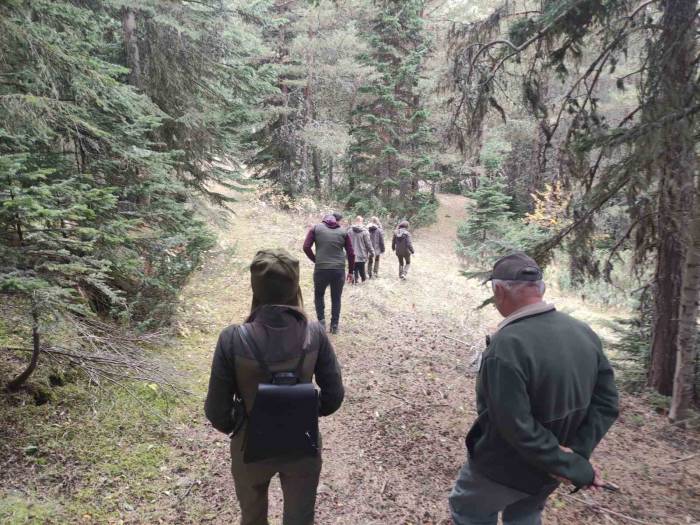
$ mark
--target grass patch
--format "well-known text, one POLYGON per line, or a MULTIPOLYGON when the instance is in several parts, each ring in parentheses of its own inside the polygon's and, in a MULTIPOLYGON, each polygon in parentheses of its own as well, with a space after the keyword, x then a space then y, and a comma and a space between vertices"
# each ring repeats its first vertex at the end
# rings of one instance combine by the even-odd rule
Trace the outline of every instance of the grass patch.
POLYGON ((19 525, 32 524, 41 525, 52 522, 53 518, 60 510, 53 502, 44 502, 33 500, 28 500, 23 496, 9 494, 4 496, 0 496, 0 522, 9 525, 19 525))
POLYGON ((172 444, 170 429, 185 413, 179 409, 180 401, 153 384, 134 384, 129 394, 121 389, 90 386, 81 380, 68 383, 64 381, 50 381, 50 370, 40 370, 23 391, 13 394, 0 394, 6 398, 0 401, 0 462, 8 466, 0 475, 0 523, 51 523, 102 522, 119 520, 133 511, 157 507, 160 496, 168 491, 170 481, 164 475, 164 468, 177 453, 172 444), (52 394, 49 402, 37 406, 31 394, 38 384, 48 388, 52 394), (172 423, 166 424, 156 413, 172 414, 172 423))

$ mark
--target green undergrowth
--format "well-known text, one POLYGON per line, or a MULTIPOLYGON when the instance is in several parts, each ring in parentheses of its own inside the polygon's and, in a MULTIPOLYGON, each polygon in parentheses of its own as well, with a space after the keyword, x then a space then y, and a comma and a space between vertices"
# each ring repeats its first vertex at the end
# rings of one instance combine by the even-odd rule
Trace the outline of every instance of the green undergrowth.
MULTIPOLYGON (((127 390, 111 385, 94 386, 77 374, 64 373, 67 378, 62 384, 49 379, 57 373, 48 366, 41 367, 19 393, 0 392, 0 462, 8 466, 0 474, 0 524, 47 523, 104 523, 126 518, 138 509, 141 514, 146 508, 156 515, 161 499, 171 496, 171 478, 168 471, 178 465, 172 430, 175 425, 186 423, 193 401, 187 397, 178 399, 153 384, 130 384, 127 390), (37 405, 36 390, 49 390, 49 398, 37 405)), ((8 368, 7 359, 0 360, 0 377, 4 378, 8 368)))

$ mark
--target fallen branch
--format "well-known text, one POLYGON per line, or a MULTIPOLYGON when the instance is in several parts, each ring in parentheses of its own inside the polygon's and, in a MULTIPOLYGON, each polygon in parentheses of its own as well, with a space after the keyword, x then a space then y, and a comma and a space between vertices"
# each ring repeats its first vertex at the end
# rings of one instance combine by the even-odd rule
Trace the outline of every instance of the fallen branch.
POLYGON ((668 463, 669 465, 674 464, 692 459, 698 456, 700 453, 695 453, 688 456, 671 461, 668 463))
POLYGON ((18 390, 32 374, 36 368, 41 352, 39 325, 39 310, 33 298, 31 311, 32 319, 32 339, 33 343, 32 354, 30 362, 25 370, 7 384, 7 389, 12 392, 18 390))
POLYGON ((469 347, 473 347, 473 344, 468 343, 462 340, 443 334, 441 334, 442 336, 446 338, 457 342, 469 347))
POLYGON ((571 495, 565 495, 564 497, 581 503, 594 510, 600 512, 604 513, 624 519, 631 522, 636 523, 643 525, 654 525, 653 523, 641 520, 616 511, 612 510, 590 501, 571 495))

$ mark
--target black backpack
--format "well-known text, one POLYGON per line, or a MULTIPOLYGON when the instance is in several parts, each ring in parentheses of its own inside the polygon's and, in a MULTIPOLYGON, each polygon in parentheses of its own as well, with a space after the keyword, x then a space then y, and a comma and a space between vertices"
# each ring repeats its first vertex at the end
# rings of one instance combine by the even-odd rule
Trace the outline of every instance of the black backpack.
POLYGON ((239 325, 240 336, 251 349, 256 360, 269 378, 268 382, 258 384, 254 405, 248 416, 248 424, 244 441, 244 462, 248 463, 275 458, 293 459, 318 455, 318 421, 319 399, 318 392, 312 382, 301 383, 303 365, 311 340, 308 328, 299 361, 295 371, 272 372, 255 341, 245 325, 239 325))

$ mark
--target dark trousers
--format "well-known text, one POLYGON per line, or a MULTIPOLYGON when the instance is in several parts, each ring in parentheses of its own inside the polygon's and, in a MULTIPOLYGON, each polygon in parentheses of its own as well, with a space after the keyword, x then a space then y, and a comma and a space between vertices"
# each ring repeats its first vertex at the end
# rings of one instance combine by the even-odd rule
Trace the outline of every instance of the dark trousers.
POLYGON ((369 257, 368 266, 368 273, 370 278, 378 276, 380 260, 380 256, 379 254, 369 257))
POLYGON ((410 253, 405 255, 397 255, 399 262, 399 276, 403 278, 407 275, 411 262, 411 257, 410 253))
POLYGON ((554 481, 550 484, 543 487, 538 494, 532 495, 501 485, 483 476, 470 467, 468 461, 461 469, 449 499, 449 505, 454 525, 497 525, 499 512, 502 512, 503 525, 541 525, 541 515, 548 497, 558 487, 558 482, 554 481))
POLYGON ((314 297, 317 316, 319 321, 325 321, 325 293, 328 286, 331 288, 331 327, 338 327, 341 308, 341 298, 345 280, 345 274, 344 269, 321 269, 314 272, 314 297))
POLYGON ((244 438, 244 432, 239 432, 231 441, 231 466, 236 494, 241 510, 241 525, 268 525, 268 490, 271 479, 278 473, 283 495, 283 525, 313 525, 316 495, 322 464, 321 455, 291 461, 269 460, 252 463, 243 463, 242 443, 244 438))
POLYGON ((365 269, 366 262, 355 262, 353 271, 354 277, 354 281, 356 284, 361 276, 363 283, 367 278, 366 274, 365 269))

